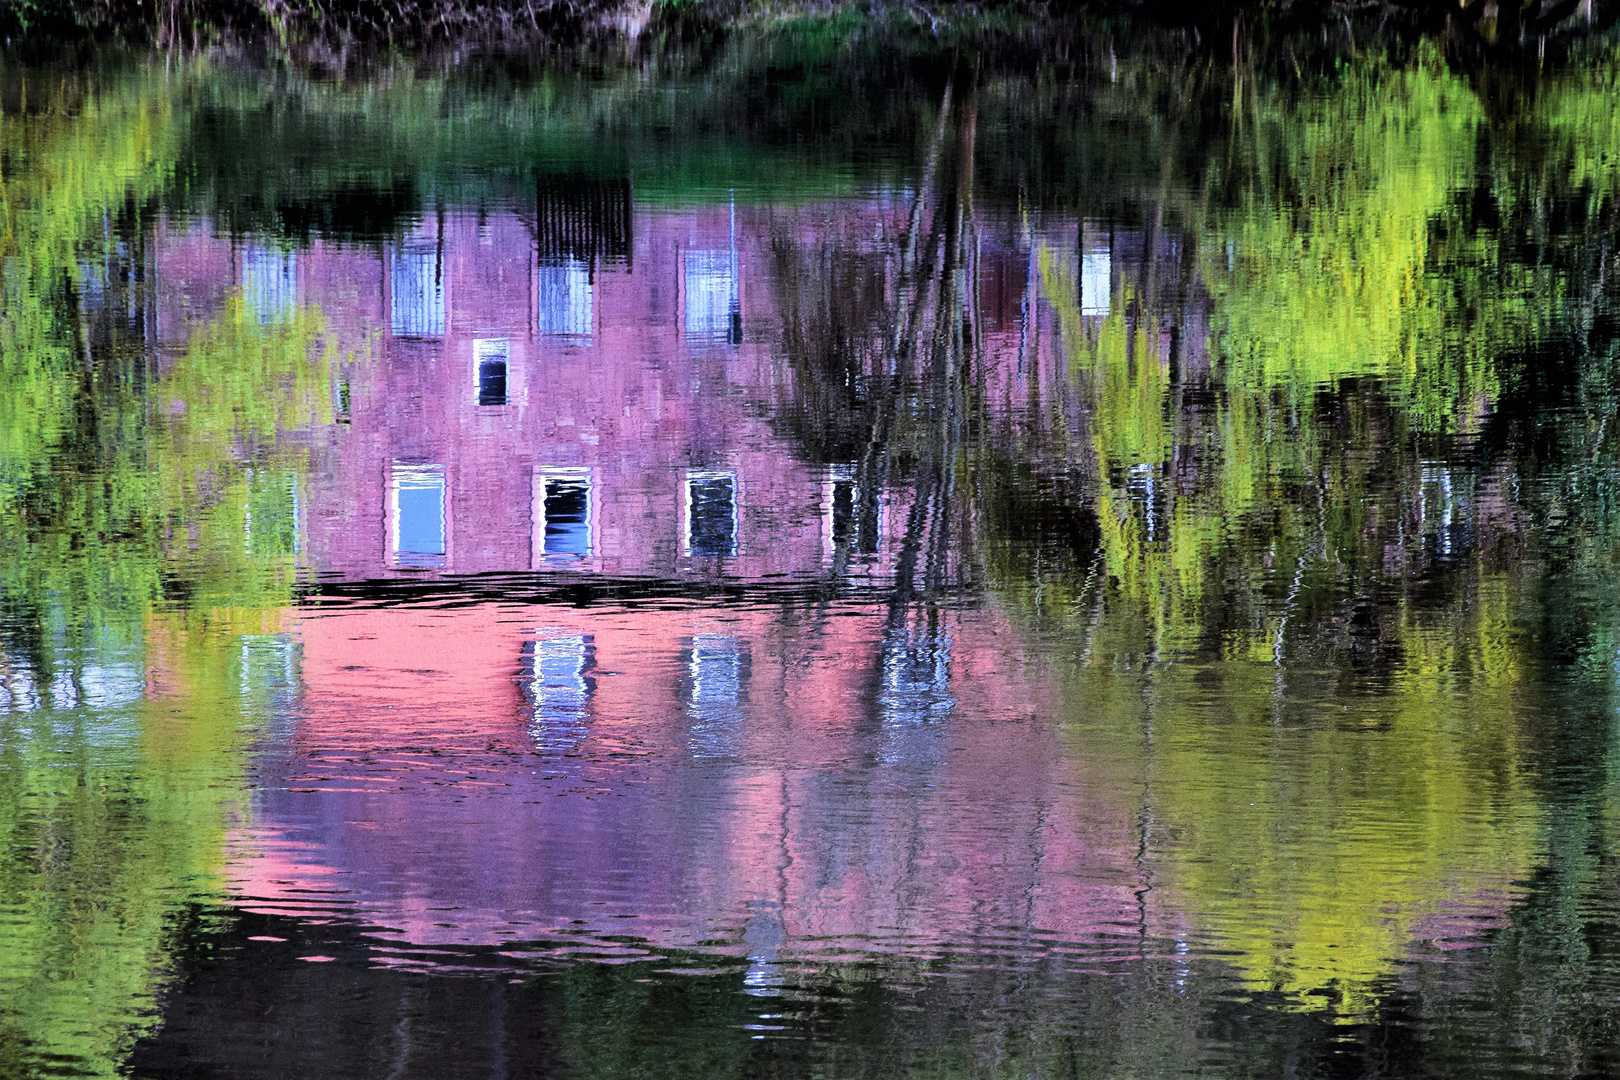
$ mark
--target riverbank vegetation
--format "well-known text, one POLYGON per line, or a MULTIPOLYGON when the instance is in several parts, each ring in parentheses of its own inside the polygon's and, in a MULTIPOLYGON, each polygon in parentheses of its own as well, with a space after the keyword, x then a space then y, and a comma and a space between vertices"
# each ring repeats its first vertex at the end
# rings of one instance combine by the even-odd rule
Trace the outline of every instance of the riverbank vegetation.
POLYGON ((111 41, 183 51, 223 47, 308 65, 351 68, 404 57, 454 63, 496 55, 520 62, 639 62, 656 55, 709 56, 728 37, 781 30, 829 35, 836 40, 875 39, 902 57, 922 43, 926 49, 971 54, 1014 46, 1036 56, 1066 56, 1091 40, 1158 31, 1187 32, 1192 49, 1215 55, 1254 49, 1292 65, 1322 49, 1352 52, 1396 40, 1433 38, 1461 57, 1534 57, 1538 63, 1568 43, 1608 34, 1620 18, 1620 4, 1607 0, 1464 0, 1386 0, 1372 4, 1335 0, 910 0, 905 2, 808 0, 0 0, 0 31, 9 50, 37 50, 111 41))

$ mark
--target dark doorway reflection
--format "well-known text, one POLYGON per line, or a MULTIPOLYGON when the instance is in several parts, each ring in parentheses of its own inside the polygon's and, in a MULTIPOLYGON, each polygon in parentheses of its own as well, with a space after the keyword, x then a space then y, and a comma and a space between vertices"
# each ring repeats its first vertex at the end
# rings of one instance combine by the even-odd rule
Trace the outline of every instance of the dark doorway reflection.
POLYGON ((857 482, 851 471, 843 474, 835 472, 830 483, 829 508, 831 541, 836 552, 852 555, 870 555, 877 554, 881 532, 881 505, 877 497, 857 482))
POLYGON ((592 483, 588 470, 559 470, 553 473, 541 473, 542 555, 587 557, 593 554, 591 521, 592 483))
POLYGON ((507 402, 507 364, 504 360, 481 360, 479 367, 479 406, 504 406, 507 402))
POLYGON ((737 526, 736 477, 733 473, 703 470, 689 473, 687 479, 687 554, 698 559, 735 555, 737 550, 737 526))

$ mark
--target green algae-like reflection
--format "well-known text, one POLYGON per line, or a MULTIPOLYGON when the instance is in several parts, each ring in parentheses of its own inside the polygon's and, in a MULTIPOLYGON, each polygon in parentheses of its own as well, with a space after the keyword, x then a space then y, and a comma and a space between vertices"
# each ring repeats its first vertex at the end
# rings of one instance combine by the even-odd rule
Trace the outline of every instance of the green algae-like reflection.
POLYGON ((4 88, 0 327, 0 818, 0 1072, 158 1075, 186 1054, 246 1073, 279 1068, 404 1075, 424 1068, 417 1024, 439 998, 463 1048, 442 1075, 509 1067, 510 1015, 532 1018, 527 1052, 567 1075, 755 1075, 1254 1074, 1307 1050, 1306 1075, 1406 1024, 1424 1031, 1410 1073, 1603 1067, 1612 988, 1616 470, 1612 248, 1620 157, 1613 48, 1588 45, 1531 76, 1462 67, 1429 42, 1266 66, 1250 51, 1190 52, 1172 36, 1081 37, 1077 53, 1021 53, 1009 23, 943 45, 868 17, 769 21, 755 34, 498 78, 403 67, 343 81, 211 60, 120 57, 67 76, 18 69, 4 88), (300 1017, 261 1054, 246 1007, 261 993, 300 1017), (341 875, 344 909, 308 899, 341 875))
POLYGON ((242 756, 267 720, 250 644, 277 640, 277 611, 289 601, 294 567, 286 504, 305 465, 276 451, 279 434, 330 418, 318 313, 298 312, 287 326, 263 327, 244 315, 239 302, 194 336, 187 351, 154 370, 132 341, 90 356, 86 291, 120 289, 96 264, 114 241, 105 226, 127 203, 149 200, 169 182, 184 116, 174 84, 140 73, 39 86, 25 111, 4 118, 4 149, 15 164, 5 179, 5 314, 0 355, 6 483, 0 497, 0 542, 9 607, 4 750, 5 915, 0 978, 8 1068, 116 1075, 137 1034, 151 1028, 182 910, 220 891, 225 828, 248 813, 242 756), (183 578, 192 603, 179 606, 165 598, 165 583, 183 578), (243 516, 258 511, 258 543, 243 547, 243 516))

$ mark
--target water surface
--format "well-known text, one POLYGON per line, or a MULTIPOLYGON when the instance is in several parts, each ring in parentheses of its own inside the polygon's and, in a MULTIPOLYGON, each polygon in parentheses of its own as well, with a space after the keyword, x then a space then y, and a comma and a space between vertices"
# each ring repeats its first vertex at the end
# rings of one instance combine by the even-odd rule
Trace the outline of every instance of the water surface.
POLYGON ((684 53, 527 70, 406 68, 340 81, 213 55, 8 68, 3 84, 0 397, 0 1069, 17 1075, 276 1076, 1601 1075, 1615 1060, 1617 733, 1615 200, 1620 178, 1613 47, 1598 41, 1529 73, 1461 67, 1427 44, 1280 60, 1210 53, 1167 33, 962 53, 807 19, 684 53))

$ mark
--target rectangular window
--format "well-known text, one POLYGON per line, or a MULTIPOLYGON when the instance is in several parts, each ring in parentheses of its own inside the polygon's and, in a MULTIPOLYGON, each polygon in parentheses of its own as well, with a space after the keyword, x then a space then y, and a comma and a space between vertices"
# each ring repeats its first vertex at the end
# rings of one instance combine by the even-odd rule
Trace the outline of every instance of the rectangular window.
POLYGON ((586 736, 591 702, 595 692, 595 679, 589 674, 595 667, 594 635, 546 631, 538 634, 536 639, 525 643, 525 685, 531 708, 531 734, 539 750, 562 753, 574 750, 586 736))
POLYGON ((1472 548, 1475 516, 1475 501, 1474 490, 1466 475, 1441 462, 1422 462, 1420 470, 1420 490, 1417 504, 1419 532, 1430 552, 1438 558, 1451 558, 1472 548))
POLYGON ((739 751, 743 714, 743 692, 748 676, 748 657, 743 641, 733 636, 714 634, 698 634, 689 639, 685 652, 687 713, 692 723, 690 743, 694 756, 705 758, 731 757, 739 751))
POLYGON ((724 250, 695 250, 686 252, 684 258, 685 330, 688 341, 700 343, 721 343, 740 344, 742 339, 738 263, 735 252, 724 250))
POLYGON ((1082 253, 1080 281, 1080 308, 1082 316, 1105 316, 1110 312, 1112 276, 1111 252, 1104 246, 1095 250, 1082 253))
POLYGON ((885 634, 881 653, 882 673, 879 701, 884 726, 926 723, 941 719, 955 707, 955 699, 950 687, 951 639, 942 627, 930 626, 914 630, 897 626, 885 634))
POLYGON ((439 568, 445 566, 447 553, 446 488, 444 466, 437 464, 408 464, 395 462, 390 486, 392 531, 391 544, 394 565, 404 568, 439 568))
POLYGON ((390 317, 393 336, 407 338, 430 338, 443 336, 445 327, 445 307, 441 265, 435 247, 414 246, 395 250, 391 262, 390 317))
POLYGON ((589 340, 594 331, 593 283, 590 265, 576 260, 566 260, 553 264, 539 266, 537 273, 537 332, 543 335, 589 340))
POLYGON ((508 404, 508 373, 509 339, 482 339, 473 341, 474 361, 476 365, 478 404, 482 406, 496 406, 508 404))
POLYGON ((1160 476, 1160 469, 1152 463, 1136 463, 1127 470, 1125 490, 1132 503, 1142 507, 1144 529, 1143 536, 1144 542, 1153 543, 1166 539, 1165 526, 1168 518, 1167 489, 1160 476))
POLYGON ((247 309, 262 325, 288 321, 295 314, 297 295, 297 253, 249 245, 242 252, 242 283, 244 302, 247 309))
POLYGON ((574 557, 587 558, 594 554, 592 487, 591 471, 587 468, 548 468, 537 471, 535 497, 537 512, 537 553, 540 558, 574 557))
POLYGON ((486 360, 479 363, 479 378, 478 402, 480 406, 492 406, 505 405, 507 401, 507 365, 505 360, 486 360))
POLYGON ((686 480, 685 522, 685 555, 696 558, 709 558, 735 555, 737 550, 737 486, 735 473, 704 470, 688 472, 686 480))
POLYGON ((856 481, 854 467, 833 468, 827 485, 826 502, 828 536, 832 552, 850 555, 871 555, 877 553, 880 545, 882 508, 881 499, 875 492, 869 492, 856 481))

